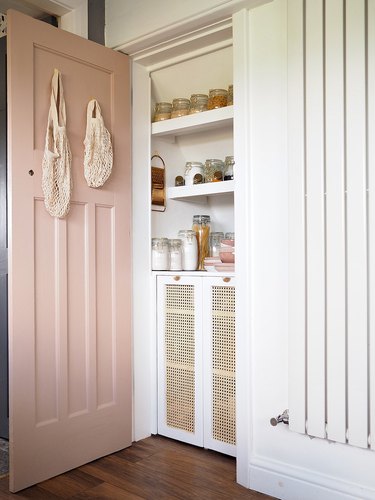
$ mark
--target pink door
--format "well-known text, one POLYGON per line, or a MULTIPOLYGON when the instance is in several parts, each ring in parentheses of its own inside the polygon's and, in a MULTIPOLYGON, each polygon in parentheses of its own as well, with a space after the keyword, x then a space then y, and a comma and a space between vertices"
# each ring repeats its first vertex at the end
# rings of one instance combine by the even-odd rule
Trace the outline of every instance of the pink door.
POLYGON ((15 491, 130 445, 132 437, 130 307, 131 276, 130 269, 130 215, 131 205, 129 60, 126 56, 15 12, 8 12, 9 200, 9 260, 10 412, 10 490, 15 491), (50 96, 50 84, 55 67, 61 71, 66 104, 67 130, 72 152, 73 192, 70 214, 64 219, 53 218, 45 210, 41 185, 41 168, 50 96), (83 173, 83 157, 87 102, 94 97, 99 101, 106 126, 112 134, 114 161, 112 174, 103 188, 95 189, 87 187, 83 173))

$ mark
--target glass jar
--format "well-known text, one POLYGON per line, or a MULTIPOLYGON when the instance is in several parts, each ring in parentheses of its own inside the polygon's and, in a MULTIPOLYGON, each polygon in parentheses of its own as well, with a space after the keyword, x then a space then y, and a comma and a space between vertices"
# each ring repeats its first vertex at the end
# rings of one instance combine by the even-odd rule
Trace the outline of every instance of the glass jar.
POLYGON ((180 230, 178 233, 178 237, 182 242, 182 269, 188 271, 193 271, 197 269, 198 261, 198 248, 197 239, 195 231, 191 230, 180 230))
POLYGON ((233 105, 233 85, 229 85, 228 88, 228 92, 227 105, 233 105))
POLYGON ((185 166, 184 178, 186 187, 187 185, 193 185, 194 181, 194 176, 199 173, 203 176, 204 171, 204 167, 202 163, 200 162, 187 162, 185 166))
POLYGON ((209 93, 208 104, 207 106, 208 110, 219 108, 227 106, 227 98, 228 94, 227 90, 223 89, 210 89, 209 93))
POLYGON ((170 264, 169 247, 169 243, 167 238, 152 238, 152 270, 169 270, 170 264))
POLYGON ((177 98, 172 100, 172 105, 171 118, 174 118, 184 116, 188 114, 189 113, 190 105, 190 100, 186 98, 177 98))
POLYGON ((171 116, 172 104, 168 102, 160 102, 155 104, 154 122, 156 122, 166 120, 171 118, 171 116))
POLYGON ((228 240, 235 240, 235 233, 233 232, 226 232, 225 235, 225 239, 228 240))
POLYGON ((209 256, 209 245, 210 223, 210 216, 206 215, 193 215, 193 225, 192 229, 196 234, 198 245, 198 270, 204 270, 204 259, 209 256))
POLYGON ((225 161, 224 176, 224 180, 233 180, 234 178, 234 163, 235 165, 234 157, 232 156, 226 156, 225 161))
POLYGON ((170 270, 182 270, 182 243, 181 239, 170 239, 169 242, 170 264, 170 270))
POLYGON ((212 257, 219 257, 219 253, 221 241, 224 239, 224 233, 222 232, 212 232, 210 235, 210 240, 209 238, 210 243, 209 248, 209 256, 212 257))
POLYGON ((175 186, 183 186, 185 183, 184 178, 181 176, 176 176, 175 181, 175 186))
POLYGON ((208 99, 208 95, 206 94, 192 94, 190 100, 191 105, 190 106, 189 114, 200 113, 198 112, 206 111, 207 109, 208 99))
POLYGON ((223 173, 224 169, 224 163, 222 160, 216 159, 207 159, 204 166, 204 181, 207 182, 213 182, 215 179, 215 172, 220 171, 223 173))

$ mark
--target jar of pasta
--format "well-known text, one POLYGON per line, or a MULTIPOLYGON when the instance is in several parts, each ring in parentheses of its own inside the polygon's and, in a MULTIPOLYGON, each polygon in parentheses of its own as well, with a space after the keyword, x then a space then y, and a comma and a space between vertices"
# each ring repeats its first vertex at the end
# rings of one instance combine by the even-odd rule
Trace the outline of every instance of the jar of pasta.
POLYGON ((210 216, 206 215, 193 215, 193 225, 192 229, 196 234, 198 245, 198 270, 204 270, 204 259, 209 256, 209 246, 210 224, 210 216))
POLYGON ((160 103, 156 103, 155 107, 154 120, 152 121, 156 122, 166 120, 171 118, 171 116, 172 104, 168 102, 158 102, 160 103))
POLYGON ((189 113, 190 105, 190 100, 186 98, 177 98, 172 100, 172 105, 171 118, 174 118, 184 116, 188 114, 189 113))
POLYGON ((208 110, 219 108, 227 106, 227 98, 228 94, 227 90, 223 89, 210 89, 209 93, 208 104, 208 110))

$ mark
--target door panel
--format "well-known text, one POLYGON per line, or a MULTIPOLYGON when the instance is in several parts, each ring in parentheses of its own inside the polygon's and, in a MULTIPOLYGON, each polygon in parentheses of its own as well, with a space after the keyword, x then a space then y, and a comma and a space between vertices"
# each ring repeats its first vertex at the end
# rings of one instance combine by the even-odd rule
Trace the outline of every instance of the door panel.
POLYGON ((35 20, 16 12, 8 12, 8 83, 10 203, 9 226, 10 448, 10 490, 15 491, 130 445, 131 439, 130 250, 130 153, 129 64, 126 56, 35 20), (61 70, 67 111, 67 131, 72 151, 73 193, 70 214, 64 219, 54 219, 45 211, 41 186, 41 168, 50 96, 50 86, 54 68, 61 70), (105 123, 112 135, 114 150, 114 164, 111 177, 101 189, 88 188, 83 175, 83 157, 87 102, 94 97, 100 102, 105 123))

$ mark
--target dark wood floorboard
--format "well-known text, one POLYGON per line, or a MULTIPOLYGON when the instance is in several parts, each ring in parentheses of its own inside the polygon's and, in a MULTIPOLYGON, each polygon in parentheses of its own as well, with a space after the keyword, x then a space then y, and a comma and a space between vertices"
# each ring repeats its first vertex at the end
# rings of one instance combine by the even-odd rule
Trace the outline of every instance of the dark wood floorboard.
POLYGON ((8 477, 0 478, 0 499, 12 498, 45 500, 64 499, 89 500, 143 500, 192 500, 196 499, 213 500, 266 500, 272 498, 244 488, 235 483, 235 460, 231 457, 185 444, 159 436, 153 436, 134 444, 129 448, 95 461, 29 488, 17 494, 11 494, 8 490, 8 477))

